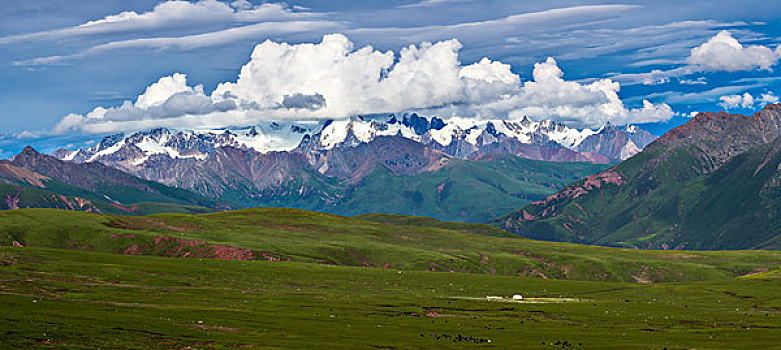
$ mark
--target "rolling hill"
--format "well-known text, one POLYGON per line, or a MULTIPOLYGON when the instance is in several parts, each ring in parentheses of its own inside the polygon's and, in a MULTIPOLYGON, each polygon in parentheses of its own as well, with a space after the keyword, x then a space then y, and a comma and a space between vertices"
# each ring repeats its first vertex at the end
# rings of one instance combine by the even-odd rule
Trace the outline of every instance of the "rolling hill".
POLYGON ((687 281, 733 277, 751 272, 758 268, 775 268, 781 261, 777 252, 755 252, 751 254, 720 252, 696 252, 683 258, 676 252, 624 250, 562 243, 539 242, 510 235, 485 225, 441 222, 429 218, 407 217, 379 214, 351 218, 316 212, 282 208, 255 208, 234 211, 196 215, 166 214, 138 217, 127 217, 46 209, 28 209, 0 212, 0 245, 11 245, 14 241, 26 246, 98 251, 130 255, 251 260, 283 260, 322 264, 390 268, 406 270, 462 272, 509 276, 531 276, 560 279, 611 281, 687 281))

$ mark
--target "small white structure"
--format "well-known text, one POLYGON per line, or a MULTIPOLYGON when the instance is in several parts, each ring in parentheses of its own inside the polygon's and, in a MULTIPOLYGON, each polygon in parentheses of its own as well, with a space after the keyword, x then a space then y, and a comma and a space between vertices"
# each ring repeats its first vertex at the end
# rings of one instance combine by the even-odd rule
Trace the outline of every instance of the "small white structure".
POLYGON ((523 299, 522 295, 518 294, 514 294, 516 295, 513 295, 512 299, 515 300, 521 300, 523 299))

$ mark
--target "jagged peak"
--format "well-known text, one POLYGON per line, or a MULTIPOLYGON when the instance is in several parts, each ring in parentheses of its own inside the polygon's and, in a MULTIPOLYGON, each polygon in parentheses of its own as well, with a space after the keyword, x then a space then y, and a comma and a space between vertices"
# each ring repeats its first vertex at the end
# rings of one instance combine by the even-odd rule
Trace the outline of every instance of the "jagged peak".
POLYGON ((591 130, 582 131, 552 120, 534 121, 526 115, 521 120, 460 118, 444 119, 437 116, 424 116, 413 112, 400 114, 378 114, 363 116, 356 115, 336 120, 330 119, 295 122, 266 122, 244 127, 237 126, 230 129, 200 130, 157 129, 136 133, 127 138, 120 134, 109 136, 104 145, 56 155, 58 159, 86 162, 105 160, 111 156, 136 166, 141 164, 154 155, 168 156, 174 158, 205 158, 210 153, 223 146, 244 147, 263 153, 275 151, 291 151, 306 145, 308 150, 328 150, 340 144, 353 145, 373 141, 376 137, 398 135, 423 144, 447 147, 455 140, 462 140, 477 147, 479 134, 492 135, 510 142, 516 140, 524 144, 544 144, 551 141, 571 150, 575 150, 582 140, 595 133, 591 130), (153 134, 168 134, 163 137, 149 136, 153 134))
POLYGON ((27 145, 20 153, 20 155, 34 155, 36 156, 41 154, 31 146, 29 145, 27 145))
POLYGON ((166 135, 171 134, 171 130, 167 129, 168 128, 158 127, 160 128, 156 128, 149 131, 148 132, 149 135, 166 135))

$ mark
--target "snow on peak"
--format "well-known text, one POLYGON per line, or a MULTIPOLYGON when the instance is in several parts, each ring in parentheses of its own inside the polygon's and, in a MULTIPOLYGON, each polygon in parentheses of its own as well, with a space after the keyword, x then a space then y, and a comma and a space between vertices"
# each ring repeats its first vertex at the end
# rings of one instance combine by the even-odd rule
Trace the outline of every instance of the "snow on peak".
MULTIPOLYGON (((395 115, 371 116, 358 116, 341 120, 282 122, 266 122, 240 128, 197 130, 183 130, 155 129, 126 136, 121 134, 109 136, 93 147, 63 154, 64 159, 79 162, 94 162, 106 157, 119 158, 128 164, 141 165, 153 156, 161 155, 173 158, 187 158, 204 159, 218 148, 227 146, 250 149, 263 153, 292 151, 298 148, 304 139, 311 140, 316 149, 329 150, 335 147, 350 147, 370 142, 379 136, 399 136, 426 144, 435 143, 446 148, 456 139, 479 147, 478 143, 507 137, 525 144, 555 142, 574 151, 587 138, 606 129, 607 125, 596 131, 590 129, 578 130, 550 120, 534 121, 526 117, 520 120, 485 120, 469 118, 452 118, 445 120, 436 117, 426 118, 413 113, 395 115)), ((637 131, 636 127, 630 125, 626 127, 629 134, 637 131)))

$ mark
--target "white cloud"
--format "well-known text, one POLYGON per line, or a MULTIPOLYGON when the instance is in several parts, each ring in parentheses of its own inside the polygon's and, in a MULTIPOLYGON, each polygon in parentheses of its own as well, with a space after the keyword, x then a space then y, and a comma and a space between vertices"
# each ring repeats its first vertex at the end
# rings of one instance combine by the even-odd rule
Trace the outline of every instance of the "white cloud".
POLYGON ((534 65, 533 76, 534 80, 525 82, 519 94, 514 96, 515 108, 510 114, 516 117, 526 115, 538 118, 555 119, 577 127, 593 127, 601 125, 608 121, 619 124, 628 123, 641 123, 663 121, 671 118, 674 114, 668 105, 655 105, 647 101, 643 101, 643 107, 639 109, 627 109, 618 95, 620 84, 609 79, 603 79, 587 84, 564 80, 562 72, 553 58, 549 58, 545 61, 534 65))
POLYGON ((774 104, 779 102, 779 97, 775 96, 772 92, 766 92, 768 93, 763 93, 758 100, 760 103, 767 104, 774 104))
POLYGON ((720 97, 720 106, 726 109, 736 109, 740 108, 745 109, 750 109, 756 107, 760 108, 767 104, 778 103, 779 98, 771 92, 767 92, 762 94, 756 98, 746 91, 744 94, 725 95, 720 97))
POLYGON ((17 134, 16 137, 18 139, 31 139, 40 138, 41 134, 36 132, 32 132, 28 130, 23 130, 23 131, 17 134))
POLYGON ((420 8, 435 7, 443 5, 457 3, 462 3, 470 0, 421 0, 421 1, 409 4, 398 6, 401 8, 420 8))
POLYGON ((500 38, 506 38, 523 33, 533 36, 537 39, 554 39, 549 37, 539 37, 540 32, 549 32, 553 31, 559 34, 562 29, 581 27, 615 18, 619 15, 639 8, 641 6, 613 4, 614 5, 588 5, 556 8, 533 12, 519 13, 501 18, 482 21, 468 22, 446 25, 433 25, 410 27, 393 27, 365 28, 353 29, 346 33, 362 41, 386 44, 396 44, 400 42, 414 42, 443 40, 451 38, 457 38, 461 41, 477 44, 500 38), (551 23, 557 23, 554 27, 550 27, 551 23))
POLYGON ((201 86, 190 87, 182 73, 164 77, 150 86, 134 102, 128 101, 118 107, 98 108, 84 116, 74 114, 66 116, 53 131, 60 133, 73 129, 94 133, 148 128, 156 126, 181 127, 213 127, 248 124, 262 120, 338 118, 361 114, 388 113, 415 110, 436 113, 446 116, 505 117, 518 118, 525 116, 556 119, 578 127, 596 127, 607 121, 616 123, 665 121, 674 114, 668 105, 655 105, 645 100, 641 109, 627 109, 619 97, 620 84, 607 78, 584 84, 567 80, 553 57, 534 65, 533 80, 522 83, 520 77, 512 72, 509 65, 486 58, 464 67, 459 60, 460 41, 451 40, 407 46, 397 54, 391 51, 383 52, 368 46, 357 49, 345 35, 326 35, 320 43, 291 44, 266 41, 256 46, 248 63, 243 66, 236 82, 221 83, 208 97, 201 86))
POLYGON ((615 74, 613 78, 626 83, 638 83, 646 85, 656 85, 670 82, 671 78, 687 76, 695 73, 724 71, 729 72, 759 70, 771 70, 781 58, 781 46, 777 46, 775 50, 765 46, 759 45, 744 46, 726 30, 722 30, 702 44, 691 49, 684 65, 679 67, 667 70, 654 70, 645 73, 615 74))
POLYGON ((72 130, 82 130, 86 126, 85 117, 78 114, 72 113, 69 114, 59 121, 57 125, 53 128, 52 132, 55 134, 63 134, 68 132, 72 130))
POLYGON ((231 7, 232 7, 239 10, 248 10, 252 8, 254 6, 249 1, 245 0, 235 0, 230 3, 231 7))
POLYGON ((145 92, 137 98, 135 105, 139 107, 146 108, 163 103, 175 94, 185 92, 193 93, 195 89, 187 86, 186 75, 178 73, 174 74, 174 75, 161 78, 155 83, 146 88, 145 92))
POLYGON ((692 49, 691 53, 685 62, 697 67, 703 71, 725 71, 729 72, 755 70, 770 70, 778 61, 780 57, 778 48, 774 51, 766 46, 756 45, 744 46, 735 39, 729 31, 723 30, 703 44, 692 49))
POLYGON ((151 11, 139 13, 132 11, 128 11, 87 22, 71 27, 39 32, 0 37, 0 44, 39 39, 54 39, 77 36, 127 32, 151 31, 165 29, 220 23, 253 23, 271 21, 283 21, 307 19, 320 16, 319 14, 304 12, 296 12, 283 3, 267 3, 254 6, 246 1, 234 1, 231 6, 225 3, 215 0, 202 0, 195 2, 180 0, 171 0, 157 4, 151 11))
POLYGON ((704 77, 699 77, 695 79, 679 79, 678 82, 681 85, 707 85, 708 83, 706 78, 704 77))
MULTIPOLYGON (((531 45, 514 45, 509 49, 515 54, 530 52, 529 48, 557 41, 557 47, 570 49, 578 43, 590 41, 594 38, 575 38, 576 43, 564 41, 557 35, 540 37, 540 32, 550 32, 549 23, 563 23, 556 26, 554 32, 601 22, 639 7, 632 5, 594 5, 560 8, 511 15, 503 18, 484 21, 432 26, 346 29, 349 24, 322 18, 327 14, 304 12, 294 12, 281 4, 268 4, 282 7, 288 15, 277 18, 272 16, 260 23, 183 36, 142 38, 114 41, 94 46, 80 52, 21 60, 12 63, 17 66, 43 66, 60 64, 64 62, 110 51, 128 49, 185 50, 223 45, 241 40, 250 40, 282 34, 325 32, 338 30, 343 31, 360 41, 395 47, 411 42, 438 41, 454 38, 476 45, 485 45, 487 38, 499 38, 523 32, 534 33, 538 41, 531 45)), ((136 31, 156 23, 162 23, 168 26, 198 24, 199 19, 184 23, 177 22, 175 15, 161 15, 169 11, 154 10, 148 13, 129 15, 123 25, 136 31), (132 18, 144 18, 141 25, 132 18), (161 18, 168 19, 161 22, 161 18)), ((253 18, 248 14, 241 17, 237 14, 248 12, 240 9, 247 4, 238 1, 232 9, 225 4, 213 5, 223 9, 203 20, 237 21, 241 18, 253 18)), ((54 31, 29 34, 21 36, 0 38, 0 43, 26 38, 76 35, 73 31, 80 32, 79 26, 54 31)), ((508 45, 503 44, 493 49, 499 54, 508 49, 508 45)), ((100 32, 111 29, 109 16, 101 21, 107 22, 100 32)), ((652 35, 643 35, 644 39, 659 37, 658 33, 652 35)), ((622 48, 613 48, 606 51, 622 50, 622 48)), ((192 5, 180 5, 190 8, 192 5)), ((638 40, 629 40, 635 44, 638 40)))
POLYGON ((456 40, 441 41, 435 44, 423 43, 419 47, 413 45, 403 48, 396 63, 394 52, 379 52, 368 46, 354 51, 352 42, 342 35, 326 35, 321 43, 292 45, 267 41, 257 46, 252 54, 250 62, 243 67, 236 83, 224 83, 219 85, 212 96, 219 99, 224 95, 236 96, 241 102, 255 104, 264 109, 278 108, 285 95, 303 94, 308 95, 321 94, 324 98, 326 107, 317 112, 319 117, 342 116, 363 113, 393 112, 407 109, 424 108, 463 101, 462 80, 459 75, 458 51, 462 45, 456 40))
POLYGON ((182 51, 191 50, 205 47, 222 46, 242 40, 250 40, 260 37, 281 34, 290 34, 331 29, 339 27, 339 23, 328 21, 290 21, 288 22, 265 22, 206 33, 181 36, 177 37, 165 37, 132 39, 112 42, 95 46, 86 50, 74 54, 42 57, 12 62, 17 66, 43 66, 61 64, 68 61, 109 51, 137 49, 148 49, 169 50, 174 49, 182 51))
POLYGON ((723 101, 719 104, 726 109, 744 108, 748 108, 753 107, 754 103, 753 96, 747 92, 742 95, 729 95, 721 96, 718 100, 723 101))
POLYGON ((146 124, 153 125, 164 119, 176 120, 181 117, 205 115, 213 113, 224 113, 238 108, 233 101, 215 101, 205 95, 201 84, 193 87, 187 85, 186 75, 177 73, 171 76, 162 77, 156 82, 147 87, 144 93, 138 96, 135 102, 125 101, 121 106, 108 108, 98 107, 84 116, 76 114, 69 114, 58 123, 52 131, 56 134, 62 134, 72 130, 81 130, 89 132, 93 129, 102 130, 122 129, 125 124, 146 124))

